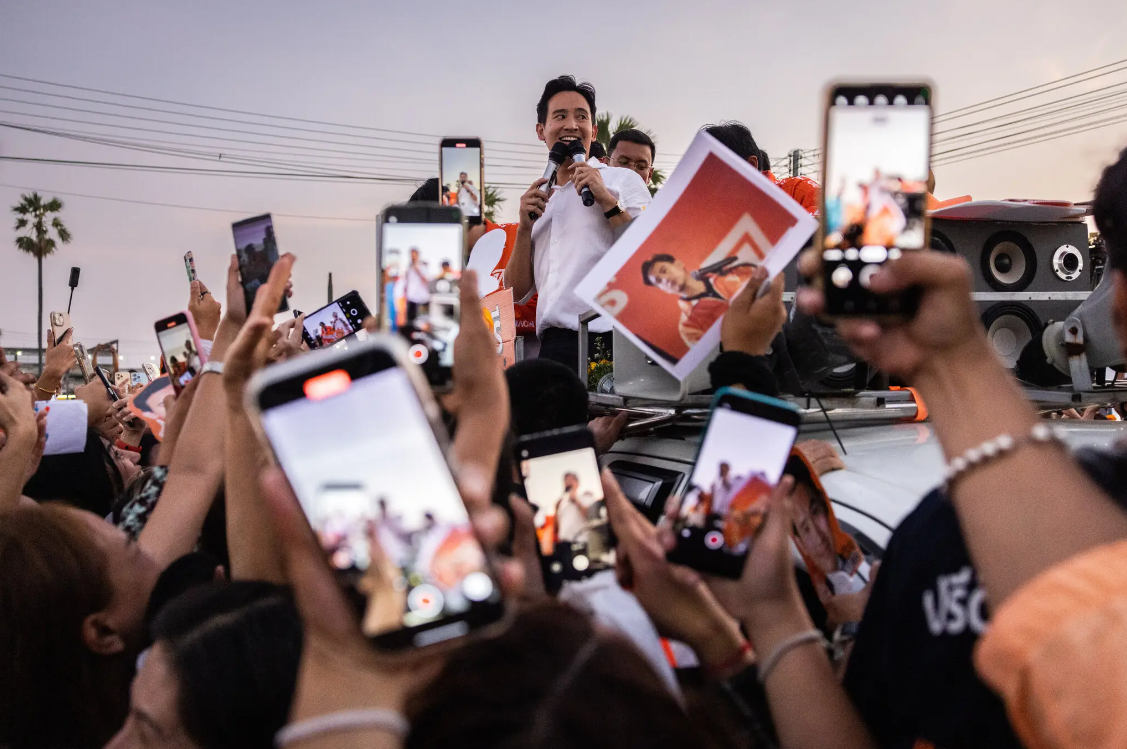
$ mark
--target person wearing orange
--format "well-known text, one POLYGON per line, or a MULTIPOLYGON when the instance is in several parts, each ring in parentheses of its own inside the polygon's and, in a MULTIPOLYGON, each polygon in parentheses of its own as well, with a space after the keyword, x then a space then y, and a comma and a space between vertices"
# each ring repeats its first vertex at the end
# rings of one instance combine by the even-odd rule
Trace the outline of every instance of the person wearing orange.
POLYGON ((743 124, 737 121, 729 121, 718 124, 704 126, 704 131, 715 138, 770 179, 790 197, 800 204, 808 213, 815 215, 819 212, 820 188, 816 182, 806 177, 785 177, 779 180, 770 171, 764 152, 759 149, 749 129, 743 124))
POLYGON ((690 273, 683 262, 668 254, 659 253, 643 263, 641 268, 644 284, 657 288, 669 294, 678 296, 682 314, 679 323, 679 333, 686 345, 693 346, 726 312, 730 302, 751 276, 754 266, 732 257, 708 267, 690 273))

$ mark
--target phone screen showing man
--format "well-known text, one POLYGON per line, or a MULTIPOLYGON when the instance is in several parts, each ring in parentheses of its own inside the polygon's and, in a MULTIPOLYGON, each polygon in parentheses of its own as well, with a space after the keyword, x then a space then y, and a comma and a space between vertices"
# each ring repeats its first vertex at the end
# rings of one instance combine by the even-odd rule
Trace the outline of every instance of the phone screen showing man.
POLYGON ((440 447, 405 371, 393 365, 375 372, 348 366, 311 377, 300 388, 288 388, 294 399, 264 408, 262 426, 331 564, 345 582, 360 613, 362 632, 372 638, 405 630, 436 628, 455 619, 469 621, 500 605, 500 593, 440 447))
POLYGON ((449 380, 454 360, 454 345, 460 322, 459 282, 462 269, 464 240, 462 223, 413 223, 385 221, 382 226, 382 272, 385 280, 381 303, 387 305, 383 316, 389 330, 398 332, 407 339, 411 358, 424 369, 431 384, 437 386, 449 380))
POLYGON ((470 223, 480 223, 483 212, 484 187, 482 183, 482 162, 480 141, 472 140, 457 141, 450 139, 444 139, 441 149, 440 201, 444 205, 458 207, 470 223))
MULTIPOLYGON (((258 288, 265 284, 272 268, 279 258, 278 247, 271 216, 268 214, 236 222, 232 227, 247 311, 251 309, 258 288)), ((283 296, 278 312, 288 311, 288 300, 283 296)))
POLYGON ((737 410, 723 400, 714 409, 702 441, 699 455, 674 521, 677 546, 669 555, 669 559, 705 571, 737 578, 740 574, 753 537, 765 516, 769 496, 780 479, 797 433, 796 427, 737 410))
POLYGON ((595 450, 589 447, 527 458, 522 449, 520 465, 528 500, 534 509, 534 520, 543 569, 550 588, 555 589, 564 581, 583 579, 601 570, 612 568, 615 562, 615 550, 595 450))

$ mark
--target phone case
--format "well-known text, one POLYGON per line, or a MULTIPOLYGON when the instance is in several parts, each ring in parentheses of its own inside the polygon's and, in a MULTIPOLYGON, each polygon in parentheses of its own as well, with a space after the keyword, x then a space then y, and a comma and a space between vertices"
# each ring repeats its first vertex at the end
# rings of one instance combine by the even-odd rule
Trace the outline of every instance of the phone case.
POLYGON ((71 328, 71 323, 69 313, 58 311, 53 311, 49 313, 50 326, 56 343, 60 340, 67 330, 71 328))
POLYGON ((120 388, 129 386, 131 381, 130 373, 123 371, 114 372, 114 386, 120 390, 120 388))

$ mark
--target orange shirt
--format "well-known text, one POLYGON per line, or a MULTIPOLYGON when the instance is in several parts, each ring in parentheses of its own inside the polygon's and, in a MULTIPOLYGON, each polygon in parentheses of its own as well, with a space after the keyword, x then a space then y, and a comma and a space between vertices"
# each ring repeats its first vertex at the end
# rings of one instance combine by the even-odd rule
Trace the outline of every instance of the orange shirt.
POLYGON ((690 300, 680 299, 679 303, 681 310, 681 317, 679 323, 679 332, 683 341, 690 347, 696 343, 728 309, 730 301, 750 277, 753 269, 748 266, 734 268, 730 273, 719 276, 712 276, 708 279, 714 289, 721 298, 711 297, 690 300))
POLYGON ((820 193, 820 187, 815 181, 807 177, 785 177, 780 180, 769 170, 763 173, 789 196, 801 205, 808 213, 815 215, 819 213, 820 193))

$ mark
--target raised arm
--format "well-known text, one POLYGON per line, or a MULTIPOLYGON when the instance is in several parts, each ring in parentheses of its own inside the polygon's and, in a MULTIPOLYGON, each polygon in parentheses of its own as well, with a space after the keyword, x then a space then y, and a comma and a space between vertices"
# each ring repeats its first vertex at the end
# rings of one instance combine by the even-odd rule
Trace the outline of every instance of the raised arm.
POLYGON ((534 283, 532 252, 532 231, 534 220, 539 218, 546 209, 547 198, 540 188, 547 182, 543 179, 535 181, 521 197, 519 208, 519 222, 513 250, 505 270, 504 277, 505 287, 513 290, 514 298, 519 302, 527 299, 534 290, 534 283))

